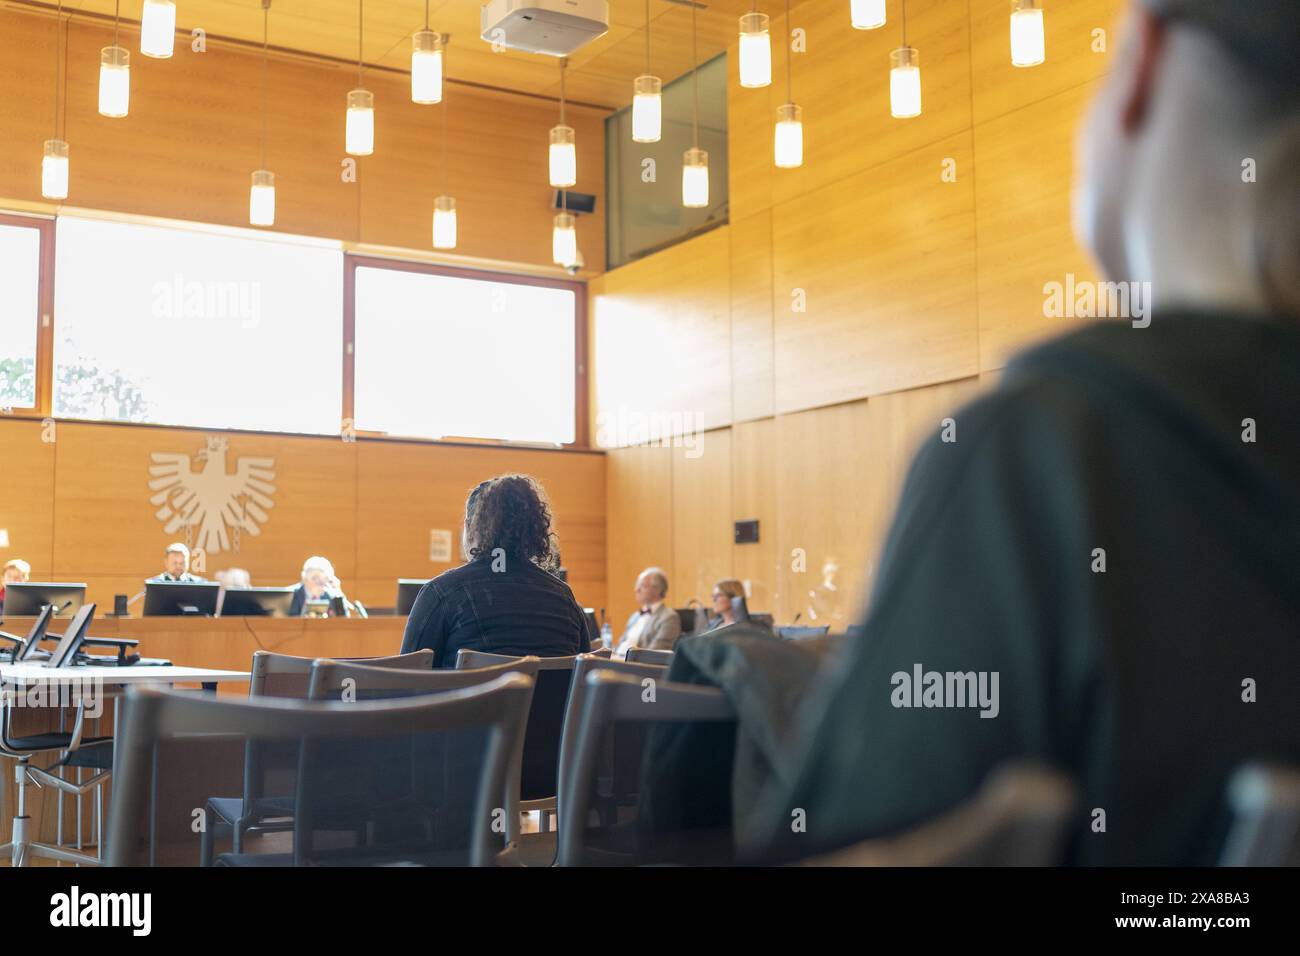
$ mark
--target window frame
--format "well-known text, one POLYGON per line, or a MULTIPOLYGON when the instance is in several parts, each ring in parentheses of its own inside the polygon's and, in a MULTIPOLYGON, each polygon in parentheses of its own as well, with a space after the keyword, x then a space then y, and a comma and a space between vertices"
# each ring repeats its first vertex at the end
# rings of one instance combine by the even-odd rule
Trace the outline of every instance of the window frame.
MULTIPOLYGON (((342 402, 339 433, 346 441, 355 439, 529 449, 557 447, 568 451, 591 451, 588 352, 589 343, 587 281, 454 265, 352 252, 344 244, 342 279, 342 402), (354 420, 355 392, 355 271, 363 267, 437 275, 478 281, 562 289, 574 293, 574 441, 559 445, 486 438, 426 439, 369 432, 348 432, 348 423, 354 420)), ((52 420, 54 344, 57 320, 55 293, 57 215, 0 208, 0 224, 35 229, 39 234, 39 262, 35 384, 35 406, 14 406, 6 413, 0 411, 0 418, 52 420)), ((209 431, 199 427, 150 422, 120 422, 97 419, 67 419, 79 423, 125 427, 162 428, 209 431)), ((222 432, 328 438, 334 436, 233 428, 222 432)), ((148 217, 97 215, 114 222, 139 222, 150 224, 148 217)), ((211 228, 210 224, 167 220, 166 225, 181 228, 188 224, 201 231, 211 228)))
POLYGON ((52 405, 54 280, 54 259, 56 219, 51 217, 0 211, 0 225, 34 229, 38 232, 39 240, 37 310, 33 320, 36 324, 35 385, 34 405, 30 406, 12 406, 4 416, 10 418, 50 418, 52 405))
MULTIPOLYGON (((587 302, 585 282, 453 266, 345 252, 344 260, 343 329, 343 399, 342 422, 355 422, 355 388, 356 272, 357 268, 370 268, 500 283, 568 290, 574 293, 574 348, 575 352, 574 379, 574 441, 558 447, 573 450, 589 449, 587 346, 587 302)), ((515 442, 500 439, 458 439, 454 442, 518 447, 535 447, 545 443, 515 442)), ((388 436, 384 433, 357 431, 355 436, 379 440, 412 441, 408 436, 388 436)))

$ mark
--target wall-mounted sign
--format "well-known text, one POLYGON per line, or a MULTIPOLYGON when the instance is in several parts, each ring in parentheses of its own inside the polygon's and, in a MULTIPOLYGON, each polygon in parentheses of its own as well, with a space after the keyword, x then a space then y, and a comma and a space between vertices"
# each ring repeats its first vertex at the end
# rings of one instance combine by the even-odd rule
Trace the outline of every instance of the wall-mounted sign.
POLYGON ((275 489, 274 458, 238 457, 233 474, 227 470, 228 439, 221 436, 208 436, 204 445, 193 456, 181 453, 152 452, 149 473, 150 503, 159 507, 156 516, 169 536, 183 531, 188 547, 201 549, 210 555, 231 549, 232 539, 237 551, 241 531, 256 536, 266 521, 275 489))
POLYGON ((430 529, 430 560, 434 563, 450 563, 452 559, 452 538, 451 531, 444 529, 430 529))

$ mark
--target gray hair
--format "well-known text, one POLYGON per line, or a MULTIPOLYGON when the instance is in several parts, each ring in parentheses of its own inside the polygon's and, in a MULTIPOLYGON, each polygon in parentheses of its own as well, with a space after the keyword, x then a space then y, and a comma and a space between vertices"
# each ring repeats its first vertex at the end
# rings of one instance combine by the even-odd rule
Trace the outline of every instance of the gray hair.
POLYGON ((668 592, 668 580, 664 570, 656 566, 652 566, 642 571, 638 578, 645 578, 654 583, 658 589, 661 597, 665 597, 668 592))

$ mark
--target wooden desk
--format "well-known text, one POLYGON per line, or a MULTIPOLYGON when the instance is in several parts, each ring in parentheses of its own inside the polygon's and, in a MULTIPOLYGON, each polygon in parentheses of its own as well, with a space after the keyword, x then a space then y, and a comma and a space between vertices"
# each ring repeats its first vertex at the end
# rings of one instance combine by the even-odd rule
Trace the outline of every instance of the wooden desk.
MULTIPOLYGON (((319 619, 250 617, 209 618, 201 617, 102 617, 97 613, 88 631, 91 636, 130 638, 140 641, 136 650, 141 656, 183 662, 186 666, 233 671, 248 671, 254 651, 260 650, 305 657, 368 657, 392 655, 399 652, 406 623, 406 617, 336 618, 319 619)), ((34 621, 32 617, 6 617, 2 629, 24 637, 34 621)), ((68 622, 57 618, 49 630, 60 634, 68 622)), ((110 649, 89 647, 91 653, 108 654, 110 649)))

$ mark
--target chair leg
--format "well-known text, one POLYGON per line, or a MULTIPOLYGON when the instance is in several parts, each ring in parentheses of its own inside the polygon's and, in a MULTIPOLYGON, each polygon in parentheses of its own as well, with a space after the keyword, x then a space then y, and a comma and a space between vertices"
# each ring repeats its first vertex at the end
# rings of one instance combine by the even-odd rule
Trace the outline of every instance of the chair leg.
POLYGON ((102 784, 96 787, 96 834, 97 856, 102 865, 105 858, 105 854, 103 824, 103 789, 102 784))

